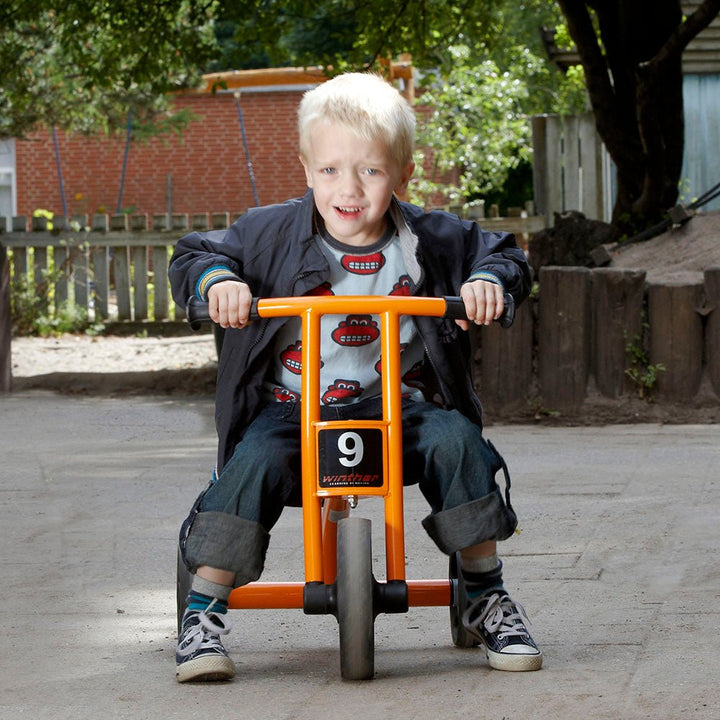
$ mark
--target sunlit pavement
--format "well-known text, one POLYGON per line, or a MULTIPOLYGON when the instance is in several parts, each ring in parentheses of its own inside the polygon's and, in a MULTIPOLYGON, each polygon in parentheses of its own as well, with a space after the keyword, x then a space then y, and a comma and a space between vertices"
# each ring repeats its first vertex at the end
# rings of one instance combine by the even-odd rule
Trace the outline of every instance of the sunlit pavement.
MULTIPOLYGON (((372 682, 350 683, 340 680, 336 621, 331 617, 305 616, 300 610, 231 611, 233 630, 226 644, 239 672, 230 684, 178 685, 174 678, 176 532, 192 500, 208 479, 215 453, 212 403, 206 398, 109 399, 63 397, 48 393, 24 393, 0 397, 0 521, 2 529, 2 642, 0 646, 0 718, 151 718, 242 717, 257 720, 336 718, 570 718, 715 718, 720 703, 718 642, 720 579, 716 554, 720 537, 720 425, 634 425, 595 427, 491 426, 486 432, 508 461, 513 479, 513 502, 521 521, 521 533, 501 545, 507 588, 529 613, 533 635, 545 654, 543 670, 520 675, 489 670, 481 651, 453 648, 447 609, 414 607, 407 615, 380 616, 376 622, 376 677, 372 682)), ((408 577, 444 577, 447 565, 419 525, 428 509, 414 487, 406 495, 408 577)), ((301 580, 300 514, 289 509, 273 532, 265 578, 301 580)), ((375 502, 358 508, 373 517, 376 572, 382 574, 381 529, 375 502)))

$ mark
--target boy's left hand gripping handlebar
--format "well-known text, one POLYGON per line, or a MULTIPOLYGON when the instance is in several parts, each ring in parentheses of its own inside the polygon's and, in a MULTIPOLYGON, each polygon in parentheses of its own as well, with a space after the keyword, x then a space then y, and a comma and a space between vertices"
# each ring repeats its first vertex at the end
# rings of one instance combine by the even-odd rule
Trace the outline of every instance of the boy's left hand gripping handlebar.
MULTIPOLYGON (((196 331, 200 329, 202 323, 211 321, 209 310, 209 304, 205 301, 203 301, 194 296, 189 298, 186 307, 186 319, 191 328, 196 331)), ((253 298, 252 300, 249 317, 252 320, 258 319, 257 305, 259 298, 253 298)))
MULTIPOLYGON (((203 322, 210 321, 208 303, 200 300, 192 296, 188 301, 186 308, 187 321, 193 330, 198 330, 203 322)), ((446 306, 445 317, 452 319, 467 319, 462 298, 455 296, 445 296, 446 306)), ((515 304, 512 295, 505 293, 504 298, 505 307, 501 317, 496 321, 504 328, 508 328, 513 324, 515 315, 515 304)), ((253 298, 250 313, 250 319, 258 319, 257 304, 259 298, 253 298)))

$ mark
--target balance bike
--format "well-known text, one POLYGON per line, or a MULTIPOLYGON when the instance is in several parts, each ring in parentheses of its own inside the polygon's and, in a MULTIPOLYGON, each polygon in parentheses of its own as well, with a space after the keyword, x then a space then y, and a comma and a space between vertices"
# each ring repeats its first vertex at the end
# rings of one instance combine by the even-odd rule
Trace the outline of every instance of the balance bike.
MULTIPOLYGON (((402 315, 466 318, 462 299, 394 296, 308 296, 254 300, 252 316, 262 318, 299 316, 302 320, 302 397, 301 414, 302 504, 305 582, 254 582, 233 590, 229 598, 230 609, 263 609, 302 608, 306 614, 333 614, 338 621, 341 677, 347 680, 366 680, 374 676, 374 621, 379 613, 404 613, 411 606, 449 606, 452 641, 459 648, 478 644, 464 628, 461 619, 467 601, 457 554, 450 557, 449 579, 406 580, 403 507, 401 385, 399 322, 402 315), (343 315, 360 313, 379 316, 381 329, 382 419, 374 421, 320 421, 320 321, 324 314, 343 315), (360 497, 382 497, 384 506, 386 581, 378 582, 373 575, 371 541, 371 519, 350 516, 360 497)), ((178 626, 182 617, 192 576, 178 557, 177 594, 178 626)), ((209 318, 207 305, 191 299, 188 308, 188 321, 195 327, 209 318)), ((514 313, 513 298, 506 294, 506 310, 499 322, 505 327, 511 325, 514 313)))

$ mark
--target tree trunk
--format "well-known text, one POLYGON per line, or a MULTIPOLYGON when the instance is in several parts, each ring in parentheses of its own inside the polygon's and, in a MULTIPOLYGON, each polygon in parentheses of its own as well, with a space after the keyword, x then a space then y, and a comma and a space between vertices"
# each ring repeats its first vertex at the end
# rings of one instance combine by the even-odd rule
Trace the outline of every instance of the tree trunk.
POLYGON ((632 234, 657 222, 677 201, 684 146, 684 121, 681 59, 684 48, 720 11, 720 0, 705 0, 695 13, 683 22, 680 0, 613 0, 558 0, 585 70, 588 90, 599 133, 616 166, 618 191, 612 222, 622 232, 632 234), (595 14, 600 33, 600 42, 590 11, 595 14))

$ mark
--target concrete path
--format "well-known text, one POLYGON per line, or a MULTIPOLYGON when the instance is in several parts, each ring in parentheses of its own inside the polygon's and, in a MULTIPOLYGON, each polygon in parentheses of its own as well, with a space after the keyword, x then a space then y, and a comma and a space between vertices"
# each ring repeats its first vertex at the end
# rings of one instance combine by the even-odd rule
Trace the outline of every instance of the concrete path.
MULTIPOLYGON (((720 706, 720 572, 717 559, 720 524, 720 425, 685 426, 632 425, 600 427, 493 426, 486 432, 508 460, 514 483, 513 499, 523 532, 502 545, 507 586, 531 616, 533 635, 546 654, 543 671, 515 675, 488 669, 481 650, 458 650, 451 645, 447 610, 440 608, 413 609, 406 615, 382 616, 376 622, 376 679, 352 684, 340 680, 335 619, 305 616, 299 611, 232 611, 228 648, 239 669, 234 683, 219 685, 178 685, 174 678, 175 608, 175 540, 178 526, 194 496, 205 483, 214 460, 212 405, 207 399, 72 398, 43 393, 22 393, 0 397, 0 506, 3 610, 0 623, 0 718, 97 719, 249 718, 253 720, 379 719, 389 717, 421 719, 470 718, 497 720, 586 718, 594 720, 717 718, 720 706)), ((409 577, 443 577, 447 565, 418 525, 427 510, 419 493, 409 490, 407 498, 409 577)), ((300 511, 288 510, 273 533, 266 579, 301 579, 300 511)))

